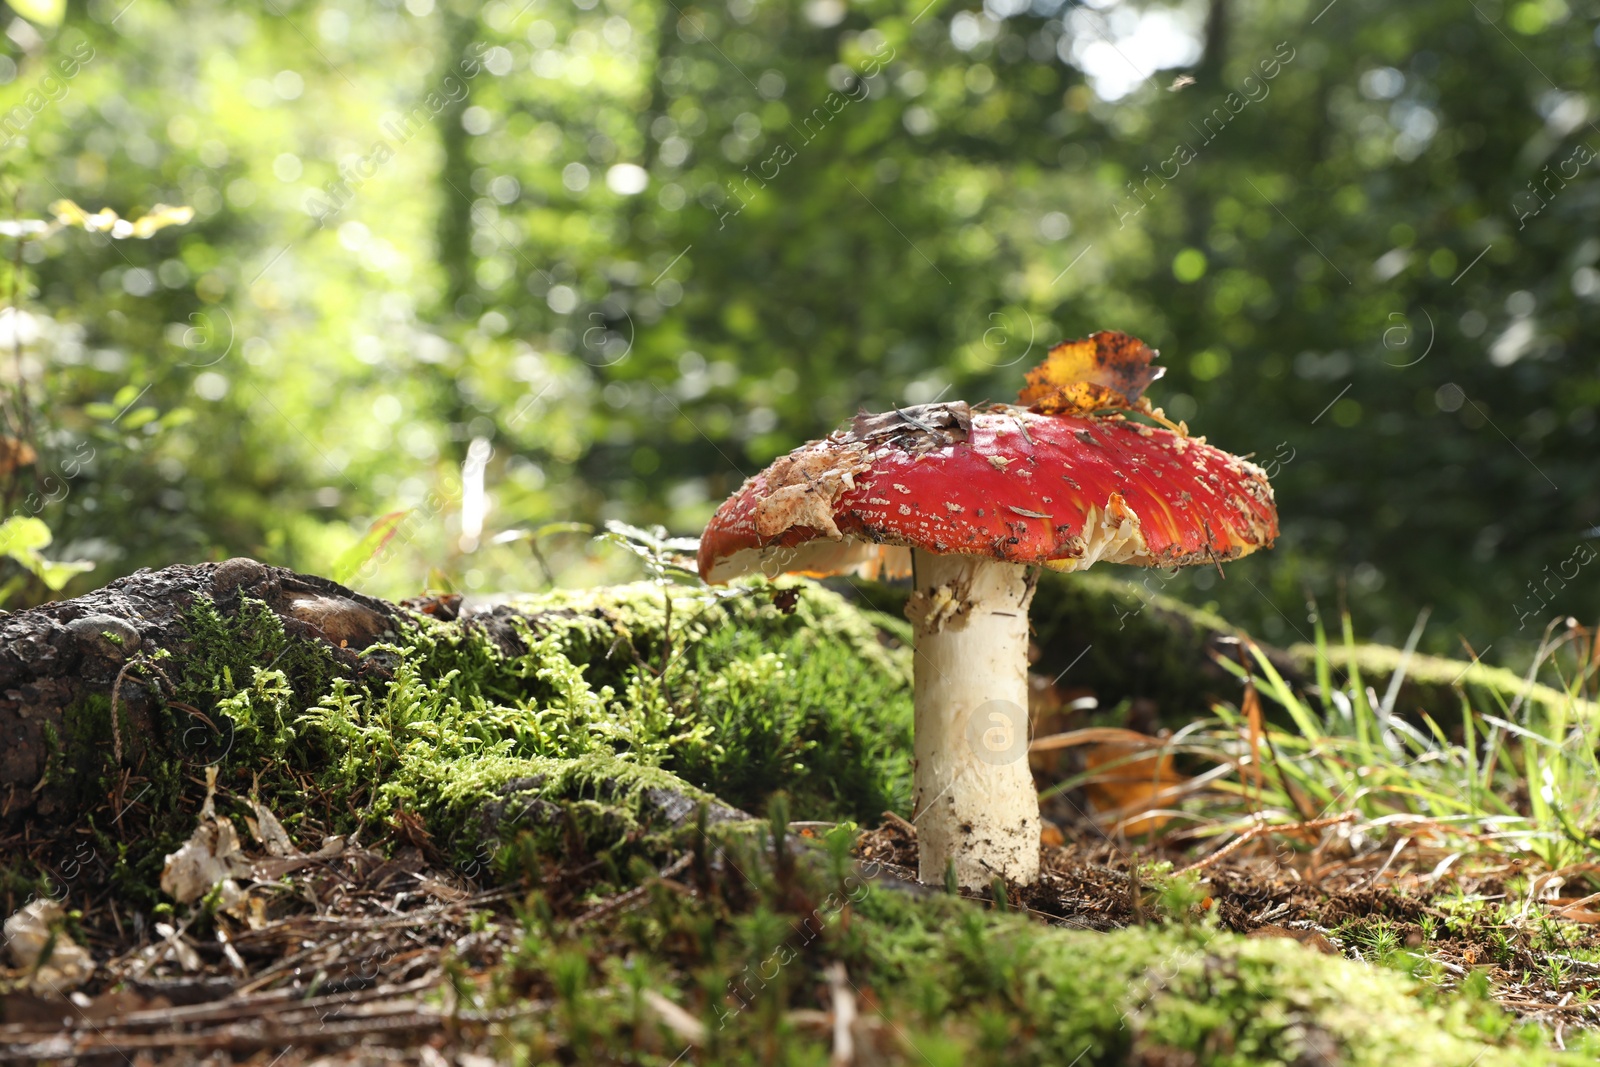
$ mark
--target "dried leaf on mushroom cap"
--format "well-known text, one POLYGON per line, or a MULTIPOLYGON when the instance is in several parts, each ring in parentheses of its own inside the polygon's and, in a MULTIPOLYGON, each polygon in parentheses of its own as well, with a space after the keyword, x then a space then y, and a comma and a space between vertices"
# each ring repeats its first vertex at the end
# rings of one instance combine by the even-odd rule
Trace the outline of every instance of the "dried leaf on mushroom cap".
POLYGON ((1020 393, 1018 402, 1043 415, 1092 415, 1103 412, 1136 411, 1185 436, 1188 429, 1181 424, 1174 425, 1142 395, 1145 389, 1164 374, 1166 368, 1153 365, 1159 353, 1137 338, 1119 331, 1099 331, 1084 339, 1062 342, 1051 349, 1042 363, 1026 373, 1027 384, 1020 393))
POLYGON ((1116 331, 1100 331, 1085 339, 1062 342, 1051 349, 1043 363, 1026 373, 1027 386, 1019 393, 1019 402, 1042 414, 1091 414, 1096 411, 1134 408, 1146 388, 1164 373, 1164 368, 1152 365, 1158 354, 1138 338, 1116 331))

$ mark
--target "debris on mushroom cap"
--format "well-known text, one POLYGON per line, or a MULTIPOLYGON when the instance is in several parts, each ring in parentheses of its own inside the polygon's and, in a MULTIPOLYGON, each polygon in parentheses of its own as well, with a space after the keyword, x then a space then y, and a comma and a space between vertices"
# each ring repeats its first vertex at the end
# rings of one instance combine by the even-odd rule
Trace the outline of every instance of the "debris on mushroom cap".
POLYGON ((1233 559, 1272 543, 1278 532, 1272 491, 1261 468, 1199 440, 1116 416, 1046 415, 1009 405, 969 406, 941 404, 877 415, 863 433, 863 419, 823 440, 806 444, 749 480, 718 510, 701 541, 698 569, 708 581, 725 581, 745 573, 905 573, 911 549, 978 555, 1075 571, 1100 561, 1167 567, 1233 559))
POLYGON ((1144 390, 1166 370, 1152 364, 1158 353, 1139 339, 1117 331, 1100 331, 1085 339, 1062 342, 1051 349, 1043 363, 1026 373, 1027 384, 1019 396, 1019 403, 1045 414, 1091 414, 1097 411, 1136 408, 1144 390))
POLYGON ((1278 532, 1273 494, 1263 470, 1177 428, 1155 427, 1127 418, 1130 411, 1165 421, 1141 394, 1162 371, 1152 363, 1158 353, 1128 334, 1106 331, 1055 346, 1041 365, 1029 372, 1018 405, 943 403, 858 415, 847 428, 796 449, 753 478, 721 506, 702 537, 698 568, 707 581, 724 581, 748 572, 896 576, 909 573, 909 548, 977 555, 1071 571, 1100 561, 1165 567, 1228 560, 1271 544, 1278 532))

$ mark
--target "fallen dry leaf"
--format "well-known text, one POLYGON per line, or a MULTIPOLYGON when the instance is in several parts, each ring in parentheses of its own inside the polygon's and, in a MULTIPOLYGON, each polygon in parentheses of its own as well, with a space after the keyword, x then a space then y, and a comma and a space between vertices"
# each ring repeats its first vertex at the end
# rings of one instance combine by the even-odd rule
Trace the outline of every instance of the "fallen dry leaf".
POLYGON ((1080 746, 1113 743, 1133 748, 1146 747, 1159 747, 1165 743, 1162 739, 1121 727, 1086 727, 1080 729, 1035 738, 1030 744, 1030 751, 1046 751, 1080 746))
POLYGON ((1566 921, 1583 924, 1600 923, 1600 912, 1584 906, 1594 901, 1587 897, 1582 898, 1555 898, 1545 902, 1550 907, 1552 916, 1566 921))
POLYGON ((1027 384, 1019 395, 1019 402, 1043 414, 1088 414, 1102 410, 1133 409, 1148 386, 1165 372, 1152 364, 1158 354, 1141 340, 1117 331, 1100 331, 1085 339, 1063 342, 1050 350, 1044 362, 1026 373, 1027 384))
POLYGON ((29 903, 5 921, 3 929, 12 962, 19 968, 31 972, 27 980, 29 990, 38 995, 63 995, 84 983, 95 972, 95 962, 86 949, 76 943, 61 926, 66 913, 56 900, 38 899, 29 903))
POLYGON ((0 435, 0 477, 8 476, 18 469, 34 464, 37 460, 37 455, 34 449, 25 441, 15 437, 0 435))
POLYGON ((278 857, 298 857, 303 855, 295 846, 280 822, 272 812, 253 797, 248 801, 254 814, 253 818, 247 817, 247 825, 255 838, 265 849, 269 856, 278 857))
POLYGON ((1254 788, 1257 810, 1260 805, 1260 796, 1263 783, 1262 761, 1263 717, 1260 699, 1252 677, 1248 676, 1242 703, 1242 711, 1247 724, 1247 741, 1249 760, 1241 777, 1254 788))
POLYGON ((1162 793, 1189 780, 1172 767, 1172 753, 1140 754, 1161 741, 1151 737, 1142 737, 1137 741, 1102 742, 1086 745, 1084 750, 1085 768, 1094 774, 1083 786, 1096 814, 1115 816, 1122 830, 1129 835, 1137 835, 1160 830, 1170 820, 1164 815, 1138 817, 1141 813, 1163 807, 1162 793))
MULTIPOLYGON (((187 841, 177 851, 166 856, 160 880, 161 889, 180 903, 190 903, 209 893, 215 887, 221 886, 220 909, 233 910, 246 898, 234 879, 252 874, 252 861, 244 854, 232 820, 215 815, 216 766, 206 767, 207 785, 198 825, 187 841)), ((272 829, 262 829, 260 817, 264 814, 285 842, 288 837, 267 810, 256 805, 256 819, 252 821, 252 828, 259 838, 263 834, 274 836, 272 829)))
POLYGON ((1313 929, 1294 929, 1274 924, 1270 924, 1258 928, 1245 935, 1251 939, 1282 938, 1296 941, 1305 946, 1327 955, 1341 955, 1340 951, 1328 937, 1313 929))
MULTIPOLYGON (((190 903, 205 895, 215 886, 249 873, 251 864, 241 851, 237 834, 229 820, 212 818, 203 820, 180 850, 166 856, 160 882, 161 889, 180 903, 190 903)), ((239 891, 236 886, 231 892, 225 890, 224 896, 236 897, 239 891)))

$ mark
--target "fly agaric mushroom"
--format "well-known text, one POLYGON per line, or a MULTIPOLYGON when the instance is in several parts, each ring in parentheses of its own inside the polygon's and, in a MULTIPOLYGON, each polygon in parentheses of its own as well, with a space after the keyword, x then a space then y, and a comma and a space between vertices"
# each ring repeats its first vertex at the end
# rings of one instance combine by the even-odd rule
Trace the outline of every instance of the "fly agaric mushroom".
POLYGON ((1057 346, 1028 377, 1018 405, 937 403, 860 416, 827 438, 802 445, 745 483, 716 513, 701 540, 697 562, 703 579, 717 584, 751 572, 913 577, 906 613, 914 628, 914 804, 922 881, 942 881, 950 864, 962 886, 985 885, 997 874, 1024 885, 1038 880, 1041 818, 1028 762, 1027 618, 1038 565, 1071 572, 1102 561, 1160 568, 1232 560, 1269 544, 1277 537, 1277 511, 1263 470, 1173 426, 1141 393, 1161 372, 1152 349, 1125 333, 1103 332, 1057 346), (1142 413, 1160 426, 1129 418, 1142 413))

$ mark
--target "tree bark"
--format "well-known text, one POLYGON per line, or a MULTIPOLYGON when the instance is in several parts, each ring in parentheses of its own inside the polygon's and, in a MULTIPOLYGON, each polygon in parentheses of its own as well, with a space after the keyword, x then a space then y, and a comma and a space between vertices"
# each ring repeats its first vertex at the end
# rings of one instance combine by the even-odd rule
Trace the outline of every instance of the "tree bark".
POLYGON ((48 773, 52 757, 71 752, 74 744, 112 745, 119 765, 138 773, 153 740, 155 702, 160 698, 163 655, 178 658, 194 655, 196 645, 186 617, 198 599, 209 598, 221 613, 236 612, 245 596, 262 601, 281 621, 289 639, 319 641, 357 674, 367 668, 354 653, 380 639, 394 636, 403 611, 394 605, 362 595, 330 581, 241 558, 218 563, 140 571, 83 596, 0 616, 0 827, 26 816, 38 821, 74 816, 70 775, 48 773), (93 702, 116 703, 111 738, 79 738, 70 712, 93 702), (136 662, 150 665, 151 679, 128 668, 136 662))

